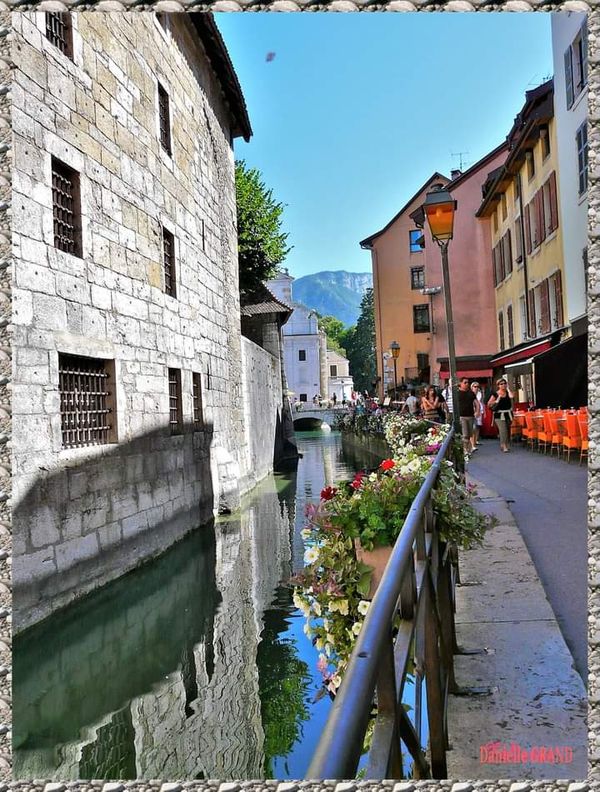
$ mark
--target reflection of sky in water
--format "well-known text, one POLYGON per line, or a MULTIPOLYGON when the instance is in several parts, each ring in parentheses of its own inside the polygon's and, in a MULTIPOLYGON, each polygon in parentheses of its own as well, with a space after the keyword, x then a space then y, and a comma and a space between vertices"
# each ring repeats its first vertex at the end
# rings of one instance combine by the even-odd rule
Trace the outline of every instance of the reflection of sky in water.
MULTIPOLYGON (((322 487, 350 477, 369 460, 344 458, 338 433, 315 432, 298 434, 301 459, 296 472, 267 478, 244 502, 241 515, 233 515, 195 532, 155 561, 126 576, 57 615, 15 640, 13 669, 14 769, 15 778, 125 778, 240 779, 264 777, 303 778, 332 704, 328 696, 314 701, 322 682, 316 667, 318 652, 303 633, 304 617, 293 607, 291 589, 285 585, 293 571, 303 568, 303 545, 300 532, 305 523, 304 506, 318 499, 322 487)), ((407 696, 411 696, 415 686, 406 685, 407 696)))

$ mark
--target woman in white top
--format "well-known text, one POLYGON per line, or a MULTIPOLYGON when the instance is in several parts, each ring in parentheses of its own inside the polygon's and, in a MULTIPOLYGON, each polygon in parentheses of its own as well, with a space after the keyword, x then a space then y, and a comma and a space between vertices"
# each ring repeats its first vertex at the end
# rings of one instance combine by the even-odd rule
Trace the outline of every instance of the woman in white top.
POLYGON ((472 448, 475 449, 478 444, 479 446, 479 440, 480 432, 483 421, 485 406, 483 400, 483 395, 479 383, 475 381, 476 382, 471 383, 471 390, 476 394, 475 411, 475 420, 473 426, 473 433, 471 439, 472 448))

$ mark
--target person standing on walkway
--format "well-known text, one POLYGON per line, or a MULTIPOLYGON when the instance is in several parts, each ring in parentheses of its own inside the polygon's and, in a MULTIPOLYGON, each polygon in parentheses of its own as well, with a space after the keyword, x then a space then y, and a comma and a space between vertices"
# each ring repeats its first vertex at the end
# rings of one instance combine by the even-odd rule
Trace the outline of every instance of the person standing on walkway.
POLYGON ((513 416, 512 409, 512 400, 513 394, 508 388, 508 384, 506 378, 500 378, 497 382, 497 390, 490 398, 487 405, 493 412, 496 425, 499 431, 501 452, 509 452, 510 432, 510 428, 513 416))
POLYGON ((416 416, 419 406, 419 400, 411 390, 407 398, 404 406, 401 412, 408 412, 412 416, 416 416))
POLYGON ((473 449, 479 444, 479 440, 480 432, 483 421, 485 406, 481 389, 478 382, 473 382, 471 385, 471 390, 475 393, 477 401, 475 407, 475 420, 473 429, 472 442, 473 449))
POLYGON ((442 399, 446 406, 447 420, 451 423, 453 412, 453 397, 451 384, 451 380, 449 379, 445 381, 445 386, 441 393, 442 399))
POLYGON ((458 394, 458 402, 462 436, 463 436, 463 449, 466 457, 476 449, 472 444, 473 429, 475 421, 477 398, 473 391, 469 386, 469 382, 468 378, 464 377, 460 379, 458 394))
POLYGON ((434 422, 439 422, 439 413, 440 403, 435 390, 434 386, 429 386, 425 392, 421 399, 421 408, 424 419, 434 422))

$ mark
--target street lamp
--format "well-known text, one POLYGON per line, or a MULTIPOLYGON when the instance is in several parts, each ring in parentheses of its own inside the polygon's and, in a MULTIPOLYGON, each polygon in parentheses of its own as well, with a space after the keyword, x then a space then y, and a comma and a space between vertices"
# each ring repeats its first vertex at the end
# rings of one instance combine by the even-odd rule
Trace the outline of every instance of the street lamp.
POLYGON ((453 425, 456 433, 460 433, 460 426, 455 348, 452 307, 448 262, 448 244, 453 236, 454 215, 457 206, 456 202, 442 184, 435 184, 427 195, 422 208, 427 219, 432 237, 441 249, 443 282, 448 339, 449 365, 449 370, 451 381, 453 409, 453 425))
POLYGON ((394 401, 397 401, 397 360, 399 356, 400 349, 400 345, 394 340, 390 345, 390 351, 392 355, 394 367, 394 401))

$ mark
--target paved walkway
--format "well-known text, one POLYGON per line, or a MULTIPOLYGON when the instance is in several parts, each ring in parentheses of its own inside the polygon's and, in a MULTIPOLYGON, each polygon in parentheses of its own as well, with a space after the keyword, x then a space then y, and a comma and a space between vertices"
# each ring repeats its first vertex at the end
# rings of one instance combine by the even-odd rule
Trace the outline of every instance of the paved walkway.
MULTIPOLYGON (((504 499, 497 492, 479 483, 479 509, 497 516, 499 523, 489 531, 483 546, 461 554, 461 585, 457 589, 457 636, 459 645, 466 648, 486 648, 485 654, 456 656, 455 663, 457 682, 462 687, 484 686, 492 690, 488 696, 450 696, 448 722, 451 747, 447 754, 449 779, 583 779, 587 777, 587 695, 581 678, 573 666, 573 661, 519 529, 504 499), (533 748, 566 748, 564 763, 520 761, 488 764, 481 761, 485 746, 494 743, 509 750, 512 744, 528 751, 533 748)), ((512 465, 516 455, 502 455, 502 465, 512 465)), ((468 474, 472 481, 475 464, 470 463, 468 474)))

